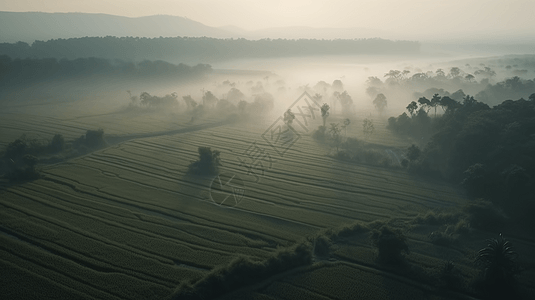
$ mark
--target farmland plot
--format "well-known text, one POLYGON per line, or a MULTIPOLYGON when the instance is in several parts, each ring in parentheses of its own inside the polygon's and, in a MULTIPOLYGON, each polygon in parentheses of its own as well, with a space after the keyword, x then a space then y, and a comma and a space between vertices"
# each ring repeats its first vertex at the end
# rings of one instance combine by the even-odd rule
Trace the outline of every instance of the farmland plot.
MULTIPOLYGON (((43 179, 0 189, 0 244, 2 271, 2 289, 12 299, 40 299, 59 294, 64 298, 127 299, 161 299, 170 295, 181 281, 198 279, 217 266, 224 265, 240 254, 258 261, 267 258, 279 247, 289 246, 324 229, 337 227, 358 221, 391 220, 393 224, 406 224, 416 216, 430 210, 462 207, 467 201, 457 188, 440 182, 411 176, 401 169, 342 162, 327 156, 331 148, 313 141, 311 134, 304 134, 283 156, 277 155, 261 136, 272 120, 260 120, 254 124, 229 124, 177 133, 134 136, 103 149, 59 164, 43 167, 43 179), (237 206, 216 205, 211 197, 210 185, 213 178, 187 175, 188 165, 197 158, 197 148, 205 146, 221 151, 221 172, 238 175, 244 182, 244 195, 237 206), (255 174, 249 173, 238 158, 246 155, 253 142, 270 153, 271 161, 255 174)), ((330 261, 319 258, 314 265, 279 275, 256 286, 227 295, 252 299, 350 299, 357 295, 372 299, 419 299, 435 293, 429 282, 403 278, 391 270, 378 268, 367 234, 361 234, 336 246, 330 261)), ((470 262, 470 251, 483 244, 488 234, 476 232, 476 238, 456 248, 437 247, 429 242, 426 232, 415 230, 407 234, 412 251, 407 260, 424 274, 436 272, 445 259, 457 259, 465 278, 475 272, 470 262)), ((75 131, 92 124, 101 124, 103 118, 108 118, 110 131, 114 134, 165 132, 170 127, 144 118, 151 127, 139 122, 129 121, 128 132, 123 130, 125 123, 109 116, 93 121, 65 120, 54 122, 34 120, 15 125, 30 128, 46 123, 42 133, 50 133, 59 128, 75 131)), ((535 250, 533 243, 520 234, 514 240, 520 255, 535 250)), ((386 138, 385 147, 406 147, 381 129, 372 142, 379 143, 386 138)), ((357 127, 347 131, 349 137, 358 135, 357 127)), ((522 283, 534 290, 533 283, 522 283)))

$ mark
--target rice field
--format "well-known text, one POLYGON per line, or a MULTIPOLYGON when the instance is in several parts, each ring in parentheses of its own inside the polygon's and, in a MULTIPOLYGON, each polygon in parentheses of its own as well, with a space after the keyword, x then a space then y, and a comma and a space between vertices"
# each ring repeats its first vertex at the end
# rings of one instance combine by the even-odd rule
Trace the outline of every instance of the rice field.
MULTIPOLYGON (((470 298, 462 292, 444 296, 425 278, 438 272, 446 260, 455 260, 467 281, 477 273, 472 263, 475 254, 494 233, 475 231, 472 237, 453 247, 432 245, 428 237, 430 228, 406 226, 413 218, 430 210, 461 208, 468 201, 458 186, 407 174, 404 169, 343 162, 329 156, 330 148, 313 140, 310 132, 305 134, 280 157, 261 136, 274 120, 268 118, 246 123, 228 123, 216 118, 204 120, 203 126, 189 125, 184 117, 170 116, 110 114, 81 117, 35 116, 4 114, 1 120, 3 146, 27 131, 49 137, 60 131, 66 138, 75 138, 88 129, 105 126, 107 136, 116 141, 105 148, 61 163, 43 166, 41 179, 17 185, 4 185, 0 190, 0 289, 4 299, 161 299, 168 298, 182 281, 199 279, 217 266, 225 265, 238 255, 260 260, 267 258, 280 247, 287 247, 320 231, 356 222, 387 221, 405 228, 411 253, 406 257, 423 279, 407 278, 375 264, 375 253, 366 234, 357 235, 336 247, 330 259, 315 259, 314 264, 283 273, 258 284, 224 295, 222 299, 429 299, 470 298), (222 172, 236 175, 244 181, 244 195, 236 206, 216 205, 210 196, 211 178, 186 175, 189 164, 197 158, 197 149, 200 145, 221 151, 222 172), (253 175, 241 162, 254 142, 271 155, 253 175)), ((384 129, 385 122, 377 119, 375 125, 377 129, 368 141, 400 154, 410 143, 392 135, 384 129)), ((535 249, 535 241, 522 233, 510 237, 520 256, 528 259, 535 249)), ((520 283, 535 292, 535 284, 527 279, 533 278, 534 269, 522 273, 520 283)), ((348 130, 347 135, 362 138, 360 119, 348 130)))

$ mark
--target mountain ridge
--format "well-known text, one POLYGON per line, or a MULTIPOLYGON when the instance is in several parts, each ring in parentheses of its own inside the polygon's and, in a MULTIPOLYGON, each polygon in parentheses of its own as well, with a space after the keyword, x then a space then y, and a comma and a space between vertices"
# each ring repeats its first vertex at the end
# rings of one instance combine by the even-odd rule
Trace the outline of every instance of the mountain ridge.
POLYGON ((275 27, 256 30, 248 30, 232 25, 212 27, 185 17, 166 15, 155 15, 139 17, 128 17, 99 13, 81 13, 77 12, 69 13, 18 12, 0 11, 0 42, 11 43, 20 41, 32 44, 36 40, 44 41, 54 39, 84 37, 88 36, 145 37, 149 38, 158 37, 198 37, 259 39, 268 38, 274 39, 278 38, 287 39, 350 39, 383 37, 390 34, 383 31, 365 28, 318 28, 306 26, 275 27))

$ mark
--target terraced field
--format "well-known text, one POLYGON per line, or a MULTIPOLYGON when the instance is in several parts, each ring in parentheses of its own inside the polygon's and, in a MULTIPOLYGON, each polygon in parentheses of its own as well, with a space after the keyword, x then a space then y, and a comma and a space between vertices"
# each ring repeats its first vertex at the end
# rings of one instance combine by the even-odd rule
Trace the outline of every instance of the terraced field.
MULTIPOLYGON (((407 258, 417 277, 406 278, 395 271, 376 264, 374 250, 366 233, 358 234, 336 246, 330 258, 317 257, 313 265, 292 270, 225 296, 225 299, 374 299, 440 299, 471 296, 461 293, 441 294, 425 274, 437 275, 445 260, 454 260, 466 281, 477 274, 472 262, 476 251, 486 245, 485 240, 496 235, 475 230, 452 248, 433 245, 427 236, 434 228, 407 226, 414 217, 433 209, 454 209, 462 207, 467 201, 458 188, 441 182, 409 175, 403 169, 342 162, 328 156, 329 148, 314 141, 309 134, 305 134, 281 157, 260 137, 274 120, 267 119, 245 124, 221 122, 220 118, 205 121, 209 126, 189 126, 184 118, 164 121, 147 116, 136 118, 119 118, 119 114, 83 118, 29 118, 11 117, 3 141, 29 130, 49 135, 59 130, 67 137, 76 137, 91 125, 106 124, 106 131, 114 142, 104 149, 58 164, 43 166, 43 179, 16 185, 4 186, 0 191, 0 257, 1 273, 0 288, 4 299, 160 299, 168 297, 182 281, 200 278, 214 268, 229 262, 239 254, 258 260, 266 259, 280 247, 289 246, 324 229, 340 227, 357 221, 365 223, 380 220, 405 229, 411 251, 407 258), (186 175, 188 164, 196 159, 198 146, 208 146, 221 151, 222 172, 238 175, 245 182, 244 198, 234 207, 215 205, 210 196, 211 179, 186 175), (270 153, 271 161, 253 177, 240 162, 253 142, 270 153)), ((382 122, 376 120, 377 131, 369 142, 383 145, 394 157, 408 142, 389 135, 382 122)), ((533 239, 520 232, 510 238, 520 256, 528 260, 535 247, 533 239)), ((535 284, 529 281, 535 272, 531 269, 524 272, 519 282, 530 291, 535 291, 535 284)), ((358 123, 346 135, 361 137, 358 123)))

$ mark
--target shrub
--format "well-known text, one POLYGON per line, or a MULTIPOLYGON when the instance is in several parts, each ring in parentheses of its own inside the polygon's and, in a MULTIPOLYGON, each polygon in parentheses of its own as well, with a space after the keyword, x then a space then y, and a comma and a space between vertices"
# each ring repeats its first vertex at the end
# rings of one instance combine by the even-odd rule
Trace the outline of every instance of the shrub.
POLYGON ((86 146, 91 148, 96 147, 100 147, 104 145, 105 145, 104 136, 104 131, 103 129, 99 129, 97 130, 87 130, 85 138, 85 142, 86 146))
POLYGON ((220 158, 220 152, 216 150, 212 151, 210 147, 198 147, 199 159, 191 163, 188 167, 188 173, 198 175, 213 175, 217 174, 219 170, 219 166, 221 165, 220 158))
POLYGON ((320 235, 315 239, 314 250, 314 254, 321 256, 327 256, 329 253, 332 243, 330 239, 324 235, 320 235))
POLYGON ((419 224, 440 225, 444 225, 444 224, 457 222, 460 216, 459 214, 447 213, 446 212, 436 213, 433 211, 428 211, 426 214, 422 215, 417 215, 412 222, 412 223, 419 224))
POLYGON ((17 139, 7 145, 5 153, 5 157, 10 158, 14 158, 19 157, 25 153, 28 146, 24 140, 22 139, 17 139))
POLYGON ((12 162, 9 170, 6 176, 10 181, 25 181, 37 179, 41 176, 38 171, 35 167, 38 162, 38 158, 32 155, 26 154, 19 160, 15 162, 11 161, 12 162))
POLYGON ((54 153, 59 152, 63 150, 65 146, 65 141, 62 135, 60 134, 55 134, 53 138, 49 145, 49 148, 52 153, 54 153))
POLYGON ((408 247, 406 243, 406 239, 400 230, 394 229, 386 225, 385 225, 377 230, 373 230, 371 234, 371 238, 373 243, 377 248, 378 252, 378 262, 386 264, 400 264, 403 260, 402 251, 409 253, 408 247))
MULTIPOLYGON (((90 148, 97 148, 106 145, 106 143, 104 139, 104 131, 103 129, 99 129, 97 130, 87 130, 86 134, 81 136, 77 139, 74 142, 74 146, 77 148, 81 148, 85 147, 90 148)), ((82 153, 84 152, 86 151, 82 151, 82 153)))

